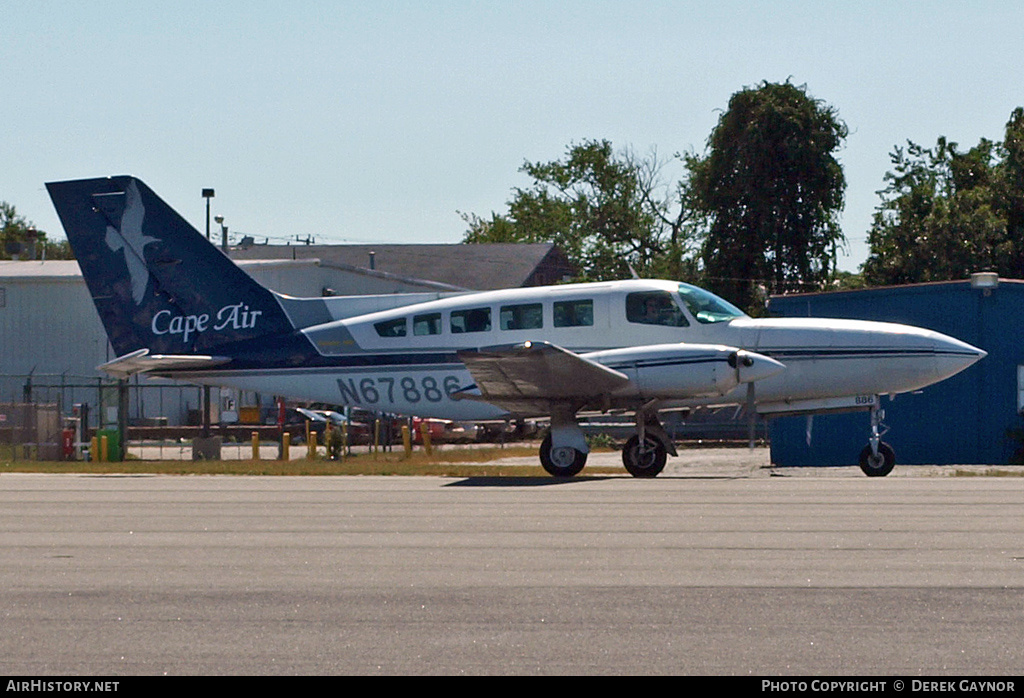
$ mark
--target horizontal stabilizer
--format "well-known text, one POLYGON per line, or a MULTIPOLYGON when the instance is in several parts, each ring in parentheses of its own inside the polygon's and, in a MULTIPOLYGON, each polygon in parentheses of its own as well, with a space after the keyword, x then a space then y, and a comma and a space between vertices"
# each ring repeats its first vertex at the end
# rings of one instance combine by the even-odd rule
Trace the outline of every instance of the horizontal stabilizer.
POLYGON ((230 361, 229 357, 202 355, 185 355, 149 354, 149 349, 143 348, 130 353, 103 364, 96 368, 122 380, 137 373, 148 373, 179 369, 208 368, 224 364, 230 361))

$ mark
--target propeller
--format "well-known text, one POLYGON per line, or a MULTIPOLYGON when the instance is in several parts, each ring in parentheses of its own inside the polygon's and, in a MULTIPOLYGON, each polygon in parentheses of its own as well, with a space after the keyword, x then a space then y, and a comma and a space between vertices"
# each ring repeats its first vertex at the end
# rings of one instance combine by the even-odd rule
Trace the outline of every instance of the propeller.
POLYGON ((728 358, 729 365, 736 370, 737 382, 745 382, 750 383, 761 380, 777 374, 786 369, 783 364, 765 355, 750 351, 739 349, 730 354, 728 358))
POLYGON ((756 408, 756 382, 777 374, 786 368, 783 364, 767 356, 744 350, 738 350, 729 355, 728 364, 736 370, 737 381, 747 385, 745 410, 747 414, 749 447, 753 449, 755 445, 757 413, 756 408))
POLYGON ((748 422, 748 430, 749 450, 755 449, 756 425, 757 417, 756 406, 755 381, 747 382, 746 410, 748 422))

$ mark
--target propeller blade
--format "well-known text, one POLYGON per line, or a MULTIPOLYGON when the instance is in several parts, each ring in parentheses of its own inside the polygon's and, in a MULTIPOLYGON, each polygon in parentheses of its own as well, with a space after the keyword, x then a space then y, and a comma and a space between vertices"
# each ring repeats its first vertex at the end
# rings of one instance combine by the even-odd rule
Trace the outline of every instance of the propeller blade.
POLYGON ((756 425, 757 415, 756 406, 755 381, 747 383, 746 409, 748 421, 749 450, 755 449, 756 425))

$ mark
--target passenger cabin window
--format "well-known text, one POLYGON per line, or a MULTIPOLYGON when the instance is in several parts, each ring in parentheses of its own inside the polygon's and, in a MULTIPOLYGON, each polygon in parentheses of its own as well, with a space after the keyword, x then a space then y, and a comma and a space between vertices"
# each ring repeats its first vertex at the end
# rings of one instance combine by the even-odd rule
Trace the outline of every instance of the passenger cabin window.
POLYGON ((594 326, 593 300, 587 299, 585 300, 561 301, 553 303, 553 323, 555 327, 594 326))
POLYGON ((442 331, 441 313, 426 313, 428 314, 417 315, 413 317, 413 334, 416 336, 439 335, 442 331))
POLYGON ((629 293, 626 298, 626 315, 628 321, 634 323, 675 327, 685 327, 689 324, 682 312, 669 293, 664 291, 650 291, 629 293))
POLYGON ((486 308, 475 308, 451 312, 450 324, 452 333, 460 333, 483 332, 491 330, 491 309, 486 308))
POLYGON ((532 304, 527 304, 504 306, 500 307, 500 329, 505 330, 519 330, 538 329, 542 327, 542 306, 539 302, 532 304))
POLYGON ((401 318, 397 319, 375 323, 374 327, 380 337, 388 338, 401 337, 405 337, 407 332, 406 323, 406 318, 401 318))

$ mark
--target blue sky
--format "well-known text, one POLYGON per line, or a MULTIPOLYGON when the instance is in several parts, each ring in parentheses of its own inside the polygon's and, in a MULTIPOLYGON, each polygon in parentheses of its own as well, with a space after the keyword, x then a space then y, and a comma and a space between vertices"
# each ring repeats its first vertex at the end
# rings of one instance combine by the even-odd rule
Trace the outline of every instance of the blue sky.
POLYGON ((196 226, 204 224, 203 186, 217 189, 212 211, 225 217, 230 229, 262 238, 314 234, 319 242, 459 242, 466 228, 457 211, 486 215, 504 209, 512 188, 529 182, 518 170, 523 162, 561 158, 570 143, 602 138, 642 154, 700 150, 732 94, 747 86, 789 80, 836 109, 851 131, 840 158, 848 180, 842 227, 851 244, 839 267, 854 271, 867 255, 865 240, 893 147, 909 139, 930 146, 941 134, 967 148, 983 137, 999 141, 1013 107, 1024 106, 1024 5, 1018 1, 930 2, 737 2, 580 1, 236 2, 62 2, 6 0, 0 20, 0 76, 4 86, 0 150, 0 197, 54 237, 63 234, 43 186, 45 181, 129 173, 140 177, 196 226))

